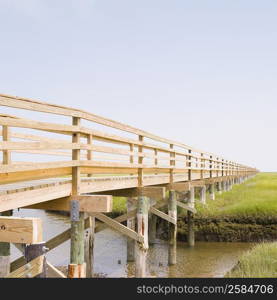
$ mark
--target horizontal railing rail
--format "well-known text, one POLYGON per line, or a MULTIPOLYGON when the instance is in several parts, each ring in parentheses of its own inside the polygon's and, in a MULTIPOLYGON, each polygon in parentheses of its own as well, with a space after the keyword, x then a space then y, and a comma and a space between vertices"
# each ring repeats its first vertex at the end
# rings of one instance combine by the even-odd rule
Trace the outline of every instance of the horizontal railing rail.
POLYGON ((65 107, 12 96, 0 95, 0 106, 8 107, 13 109, 13 115, 0 113, 0 121, 2 141, 0 143, 0 152, 2 152, 2 162, 0 166, 0 183, 22 181, 26 178, 32 178, 25 172, 33 172, 35 178, 45 178, 72 175, 73 169, 78 168, 81 173, 90 176, 94 174, 130 174, 138 176, 138 186, 143 186, 143 173, 151 174, 168 173, 170 177, 170 182, 174 182, 174 174, 184 173, 188 175, 188 180, 192 179, 192 172, 199 179, 206 178, 255 173, 259 170, 223 158, 214 154, 196 149, 182 143, 169 140, 130 126, 80 110, 65 107), (72 118, 71 124, 48 122, 15 116, 16 112, 23 109, 28 112, 43 114, 61 115, 72 118), (82 126, 82 120, 89 121, 90 126, 82 126), (14 154, 20 155, 20 161, 13 158, 14 154), (36 155, 40 157, 40 161, 33 161, 36 155), (98 130, 96 124, 101 125, 104 129, 98 130), (120 133, 114 134, 110 129, 114 129, 120 133), (123 133, 131 133, 132 137, 127 136, 123 133), (56 160, 61 156, 65 160, 56 160), (29 162, 27 155, 32 155, 29 162), (11 175, 10 173, 20 173, 11 175))

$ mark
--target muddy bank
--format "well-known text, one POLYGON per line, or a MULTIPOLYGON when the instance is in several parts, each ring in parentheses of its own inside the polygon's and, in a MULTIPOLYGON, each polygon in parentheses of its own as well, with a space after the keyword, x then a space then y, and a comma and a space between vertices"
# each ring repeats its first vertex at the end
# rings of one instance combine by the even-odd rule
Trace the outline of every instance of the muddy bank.
MULTIPOLYGON (((222 242, 251 242, 272 241, 277 240, 277 218, 273 216, 255 217, 233 217, 228 217, 212 218, 196 217, 194 218, 195 226, 195 237, 197 241, 222 242)), ((187 241, 187 218, 184 216, 178 218, 178 239, 182 241, 187 241)))
MULTIPOLYGON (((277 241, 277 216, 240 216, 242 217, 235 216, 213 217, 215 218, 200 216, 202 217, 196 215, 194 219, 195 225, 195 237, 196 241, 217 242, 252 242, 273 241, 277 241)), ((178 218, 178 233, 177 237, 179 241, 187 241, 187 220, 186 215, 180 215, 178 218)), ((167 233, 168 223, 158 218, 157 234, 158 238, 166 240, 167 238, 167 233)), ((115 218, 123 214, 125 212, 112 212, 107 214, 110 218, 115 218)), ((122 223, 126 226, 126 221, 122 223)), ((50 212, 54 214, 58 212, 50 212)), ((60 211, 58 213, 62 215, 60 211)), ((68 216, 68 213, 64 214, 68 216)))

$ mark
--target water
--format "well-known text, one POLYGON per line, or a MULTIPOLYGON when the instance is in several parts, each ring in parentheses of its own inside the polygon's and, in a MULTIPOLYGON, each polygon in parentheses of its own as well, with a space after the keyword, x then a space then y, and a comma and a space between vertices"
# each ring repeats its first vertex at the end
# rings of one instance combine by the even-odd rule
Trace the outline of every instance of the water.
MULTIPOLYGON (((154 246, 149 248, 148 255, 147 272, 149 276, 158 277, 223 277, 237 262, 240 255, 245 251, 251 248, 253 244, 249 243, 197 242, 194 248, 188 247, 186 243, 180 242, 177 245, 177 264, 173 266, 167 266, 167 259, 168 248, 166 242, 158 240, 154 246)), ((110 229, 106 229, 96 234, 95 241, 95 251, 94 267, 95 273, 101 274, 108 277, 130 277, 134 276, 134 263, 126 263, 127 250, 126 245, 126 237, 110 229)), ((28 210, 22 209, 13 213, 17 216, 34 217, 40 217, 43 221, 44 239, 48 240, 70 227, 69 218, 65 216, 58 215, 39 210, 28 210)), ((53 265, 60 266, 69 264, 69 240, 47 254, 47 258, 53 265)), ((14 247, 12 247, 12 259, 15 259, 21 255, 19 251, 14 247)))

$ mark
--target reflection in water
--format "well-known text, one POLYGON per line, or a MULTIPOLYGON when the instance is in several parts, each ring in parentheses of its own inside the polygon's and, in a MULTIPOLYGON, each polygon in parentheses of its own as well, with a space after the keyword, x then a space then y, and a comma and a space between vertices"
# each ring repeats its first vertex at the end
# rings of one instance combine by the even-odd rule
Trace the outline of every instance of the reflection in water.
MULTIPOLYGON (((177 247, 177 265, 167 267, 167 260, 168 250, 166 242, 157 240, 156 244, 148 250, 148 255, 147 272, 149 276, 160 277, 221 277, 235 265, 239 256, 246 250, 250 248, 252 244, 250 243, 197 242, 194 248, 189 248, 186 243, 180 242, 177 247)), ((126 245, 126 238, 113 230, 107 229, 96 234, 95 243, 95 259, 94 268, 96 273, 105 275, 109 277, 130 277, 134 276, 134 263, 126 263, 127 252, 126 245)), ((22 209, 19 211, 14 211, 14 216, 37 217, 43 220, 44 239, 47 240, 69 228, 69 217, 58 215, 38 210, 28 210, 22 209)), ((47 259, 53 264, 58 266, 63 265, 68 265, 69 261, 69 241, 68 241, 47 254, 47 259)), ((14 247, 12 247, 12 259, 19 257, 21 253, 14 247)))

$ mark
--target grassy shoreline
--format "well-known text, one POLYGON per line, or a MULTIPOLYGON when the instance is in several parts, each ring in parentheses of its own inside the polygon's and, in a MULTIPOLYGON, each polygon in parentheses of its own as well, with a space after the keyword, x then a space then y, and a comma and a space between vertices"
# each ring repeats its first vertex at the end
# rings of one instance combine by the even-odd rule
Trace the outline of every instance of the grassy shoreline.
POLYGON ((255 246, 240 257, 238 264, 229 272, 224 277, 231 278, 277 278, 277 242, 272 243, 262 243, 255 246))
MULTIPOLYGON (((239 185, 234 185, 231 191, 221 193, 223 194, 216 193, 216 200, 210 200, 207 193, 207 204, 204 206, 196 201, 197 214, 195 216, 195 230, 196 240, 201 241, 251 242, 273 241, 277 239, 277 173, 261 173, 256 176, 239 185)), ((185 242, 187 237, 186 211, 178 208, 178 239, 185 242)), ((114 198, 114 207, 111 216, 115 217, 126 212, 126 198, 114 198)))

